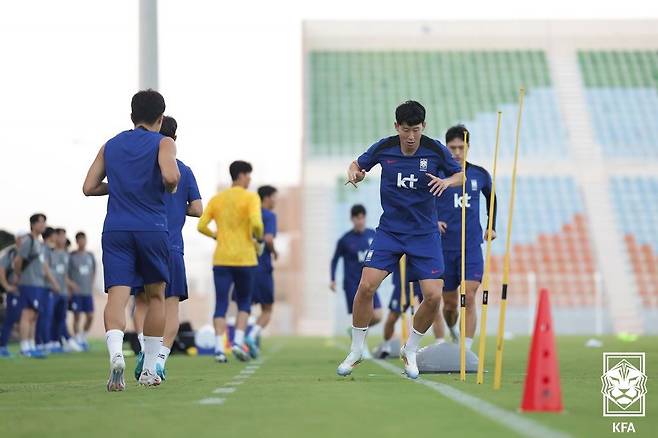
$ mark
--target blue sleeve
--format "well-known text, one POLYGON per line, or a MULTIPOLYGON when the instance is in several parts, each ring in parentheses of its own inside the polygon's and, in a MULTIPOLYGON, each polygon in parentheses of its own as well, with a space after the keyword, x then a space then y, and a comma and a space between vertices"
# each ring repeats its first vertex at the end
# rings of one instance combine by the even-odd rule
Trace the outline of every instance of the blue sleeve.
POLYGON ((331 262, 331 282, 335 281, 335 277, 337 265, 339 260, 343 255, 342 238, 337 242, 337 244, 331 262))
POLYGON ((380 163, 376 153, 377 150, 380 145, 388 139, 383 139, 374 144, 357 159, 357 163, 362 170, 369 171, 377 164, 380 163))
MULTIPOLYGON (((497 200, 494 192, 493 197, 494 206, 493 213, 493 217, 489 217, 490 205, 492 198, 492 182, 491 177, 488 172, 485 171, 483 176, 484 182, 482 185, 481 193, 485 196, 486 204, 486 213, 488 217, 488 221, 492 221, 492 229, 495 230, 496 228, 497 200)), ((487 222, 487 230, 488 228, 489 222, 487 222)))
POLYGON ((201 197, 195 177, 191 169, 188 166, 189 178, 188 193, 188 197, 187 202, 190 203, 193 201, 201 199, 201 197))
POLYGON ((446 177, 452 176, 453 174, 461 172, 462 168, 461 167, 452 156, 449 150, 443 144, 438 141, 436 141, 438 147, 440 151, 439 170, 443 171, 446 177))
POLYGON ((276 234, 276 217, 274 214, 270 213, 270 214, 263 215, 264 229, 264 234, 271 234, 275 236, 276 234))

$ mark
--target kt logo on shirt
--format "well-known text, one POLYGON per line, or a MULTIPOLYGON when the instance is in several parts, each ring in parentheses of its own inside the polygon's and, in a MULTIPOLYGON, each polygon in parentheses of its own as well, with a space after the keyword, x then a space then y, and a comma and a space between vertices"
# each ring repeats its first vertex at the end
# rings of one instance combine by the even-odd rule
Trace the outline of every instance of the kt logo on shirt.
POLYGON ((413 174, 412 174, 408 177, 403 177, 401 172, 400 174, 400 171, 397 175, 397 187, 400 188, 409 189, 413 189, 413 190, 417 189, 416 183, 418 182, 418 178, 413 174))

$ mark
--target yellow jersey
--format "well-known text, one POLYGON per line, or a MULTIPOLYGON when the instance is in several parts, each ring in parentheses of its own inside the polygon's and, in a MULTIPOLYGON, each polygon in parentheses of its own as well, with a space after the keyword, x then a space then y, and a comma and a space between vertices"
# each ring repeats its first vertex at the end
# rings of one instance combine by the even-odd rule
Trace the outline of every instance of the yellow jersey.
POLYGON ((261 213, 261 203, 258 195, 238 186, 234 186, 219 193, 210 200, 199 220, 197 228, 199 232, 216 239, 216 247, 212 263, 217 266, 254 266, 258 265, 256 249, 253 238, 262 239, 264 228, 261 213), (211 231, 208 226, 211 220, 215 221, 216 232, 211 231))

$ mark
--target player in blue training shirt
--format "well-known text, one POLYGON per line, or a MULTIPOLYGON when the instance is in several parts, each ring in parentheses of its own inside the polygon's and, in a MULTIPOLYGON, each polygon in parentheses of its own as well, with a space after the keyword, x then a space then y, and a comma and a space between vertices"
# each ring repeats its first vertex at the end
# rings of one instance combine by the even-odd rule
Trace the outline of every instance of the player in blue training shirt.
POLYGON ((444 268, 436 207, 434 196, 441 196, 447 187, 460 185, 461 181, 461 169, 446 147, 439 142, 423 135, 425 124, 425 109, 419 102, 408 101, 397 107, 395 127, 398 135, 382 139, 372 146, 348 167, 348 181, 355 185, 364 179, 366 172, 378 164, 382 167, 380 195, 383 212, 374 240, 366 256, 359 287, 354 300, 352 345, 350 353, 337 369, 338 375, 347 376, 361 359, 368 327, 373 311, 373 297, 376 290, 387 275, 394 270, 403 254, 408 256, 409 281, 419 280, 424 300, 414 316, 412 332, 406 344, 401 348, 400 355, 405 364, 405 373, 412 378, 417 378, 416 353, 422 336, 432 324, 439 307, 443 285, 441 278, 444 268), (442 171, 448 178, 436 177, 442 171))
POLYGON ((167 192, 174 193, 181 177, 176 160, 176 145, 174 140, 159 133, 162 124, 165 102, 161 94, 151 89, 135 93, 131 102, 131 118, 135 128, 120 133, 103 145, 91 165, 83 185, 83 193, 87 196, 109 196, 102 238, 104 281, 108 299, 104 312, 107 345, 110 358, 110 375, 107 385, 108 392, 125 390, 124 372, 125 362, 122 351, 125 323, 125 308, 130 297, 131 288, 144 284, 149 306, 144 325, 144 367, 139 380, 140 385, 157 386, 162 382, 156 371, 155 366, 163 337, 165 321, 164 291, 169 279, 169 239, 165 200, 167 192))
MULTIPOLYGON (((163 341, 158 353, 155 366, 156 372, 162 380, 166 379, 165 365, 178 332, 179 326, 179 303, 188 298, 188 291, 184 259, 184 246, 182 231, 187 216, 200 217, 203 211, 201 198, 195 177, 191 169, 178 159, 176 160, 180 173, 180 178, 176 192, 172 194, 168 193, 165 196, 170 249, 169 264, 169 271, 170 281, 166 284, 165 295, 165 321, 163 341)), ((142 344, 144 337, 142 330, 148 306, 148 300, 143 287, 135 288, 135 325, 142 344)), ((160 133, 165 136, 177 141, 177 121, 172 117, 164 115, 160 133)), ((138 354, 135 370, 135 378, 139 381, 144 365, 144 350, 138 354)))
MULTIPOLYGON (((348 315, 353 313, 353 303, 360 282, 364 261, 375 236, 376 232, 370 228, 366 228, 366 210, 363 205, 357 204, 350 209, 350 217, 354 227, 338 240, 331 262, 331 280, 330 287, 332 291, 336 292, 336 270, 339 259, 343 258, 343 287, 345 294, 348 315)), ((373 326, 382 320, 381 302, 376 289, 371 298, 374 309, 370 320, 366 325, 373 326)), ((364 353, 367 357, 369 349, 364 349, 364 353)))
POLYGON ((272 259, 276 260, 279 256, 273 243, 277 233, 277 216, 273 211, 276 205, 277 189, 269 185, 258 187, 258 194, 261 200, 261 211, 264 228, 263 240, 260 244, 258 261, 258 265, 255 271, 252 298, 252 303, 260 305, 261 313, 245 339, 245 342, 253 359, 259 355, 258 340, 261 332, 269 323, 272 316, 274 297, 274 285, 272 259))
MULTIPOLYGON (((480 222, 480 195, 484 195, 488 216, 491 196, 492 183, 490 175, 483 167, 466 162, 466 209, 465 270, 466 308, 466 347, 470 349, 477 324, 477 317, 475 297, 483 275, 483 259, 481 247, 484 234, 480 222)), ((442 234, 443 253, 445 264, 444 283, 444 305, 443 314, 454 341, 458 339, 456 324, 459 315, 458 308, 459 296, 458 291, 461 281, 461 226, 462 186, 448 188, 437 203, 439 222, 442 234)), ((464 139, 465 133, 470 142, 470 134, 464 126, 458 125, 448 129, 445 136, 446 144, 455 159, 463 169, 464 163, 464 139)), ((494 216, 488 220, 493 220, 492 241, 495 237, 496 202, 494 197, 494 216)))

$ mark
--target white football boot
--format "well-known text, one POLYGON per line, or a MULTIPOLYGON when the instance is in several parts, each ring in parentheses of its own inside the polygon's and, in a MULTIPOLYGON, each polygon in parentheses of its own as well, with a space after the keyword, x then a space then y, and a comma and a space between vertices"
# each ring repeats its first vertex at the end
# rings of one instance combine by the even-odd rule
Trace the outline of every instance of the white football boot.
POLYGON ((147 369, 144 369, 141 374, 138 382, 140 385, 148 387, 160 385, 162 380, 158 374, 151 371, 147 369))
POLYGON ((362 352, 350 352, 344 361, 338 366, 337 370, 337 374, 344 377, 349 376, 356 365, 357 366, 362 360, 362 352))
POLYGON ((406 351, 406 344, 401 347, 400 353, 400 357, 404 364, 404 371, 407 376, 412 379, 418 378, 419 372, 416 361, 416 352, 406 351))
POLYGON ((121 391, 125 390, 125 382, 124 378, 125 362, 123 355, 119 353, 115 354, 110 363, 110 373, 109 378, 107 384, 107 390, 111 392, 117 391, 121 391))

